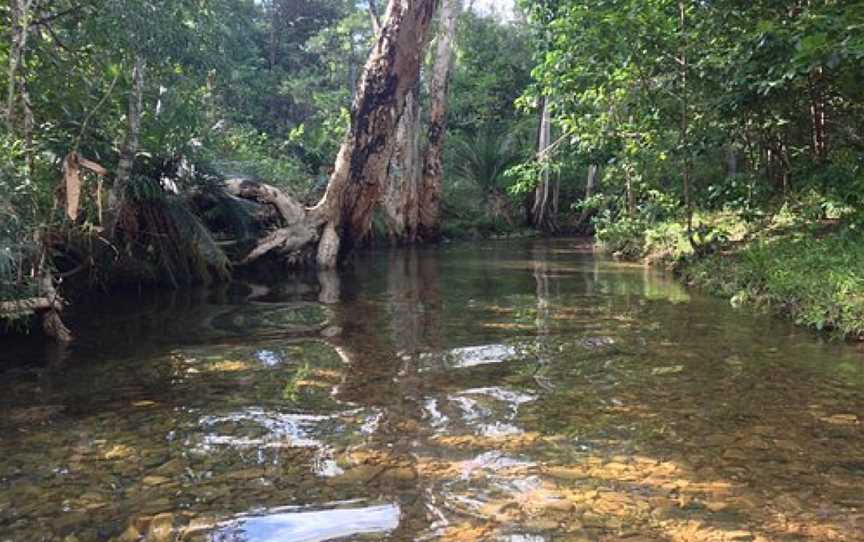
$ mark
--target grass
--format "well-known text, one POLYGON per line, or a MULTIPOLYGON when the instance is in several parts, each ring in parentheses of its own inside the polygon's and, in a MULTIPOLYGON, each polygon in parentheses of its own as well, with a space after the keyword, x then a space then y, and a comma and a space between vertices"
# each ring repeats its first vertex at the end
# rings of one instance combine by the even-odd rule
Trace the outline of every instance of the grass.
POLYGON ((729 298, 734 306, 747 304, 765 307, 791 317, 797 324, 849 338, 864 339, 864 235, 856 231, 843 228, 820 234, 810 228, 790 231, 778 235, 758 237, 731 250, 717 253, 696 260, 686 260, 678 269, 686 281, 708 291, 729 298))
POLYGON ((864 340, 864 232, 852 225, 845 225, 838 222, 796 220, 782 214, 767 223, 757 225, 747 224, 730 214, 701 215, 697 222, 706 225, 711 232, 721 232, 705 254, 696 256, 688 240, 684 226, 675 222, 662 222, 645 229, 628 242, 618 239, 617 246, 627 246, 629 251, 650 262, 670 266, 686 282, 712 294, 728 298, 734 306, 748 305, 763 308, 790 318, 800 325, 844 338, 864 340))

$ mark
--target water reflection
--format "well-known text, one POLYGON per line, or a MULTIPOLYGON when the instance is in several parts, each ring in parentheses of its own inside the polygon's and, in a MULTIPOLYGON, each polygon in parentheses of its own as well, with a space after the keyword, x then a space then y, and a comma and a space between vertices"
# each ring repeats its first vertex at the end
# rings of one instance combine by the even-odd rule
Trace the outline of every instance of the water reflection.
POLYGON ((384 535, 397 528, 399 521, 399 507, 392 504, 362 507, 354 507, 349 503, 341 503, 339 508, 323 510, 284 509, 269 511, 265 514, 245 516, 225 523, 211 537, 212 542, 324 542, 364 534, 373 534, 384 535))
POLYGON ((308 277, 283 288, 278 285, 143 304, 136 314, 125 304, 114 328, 85 317, 77 334, 81 338, 62 364, 17 365, 0 375, 0 532, 14 540, 306 540, 496 540, 518 542, 562 540, 860 540, 864 531, 864 364, 850 347, 821 344, 808 334, 762 316, 732 311, 724 303, 691 293, 654 271, 603 261, 571 241, 534 241, 442 250, 387 251, 361 258, 352 271, 308 277))

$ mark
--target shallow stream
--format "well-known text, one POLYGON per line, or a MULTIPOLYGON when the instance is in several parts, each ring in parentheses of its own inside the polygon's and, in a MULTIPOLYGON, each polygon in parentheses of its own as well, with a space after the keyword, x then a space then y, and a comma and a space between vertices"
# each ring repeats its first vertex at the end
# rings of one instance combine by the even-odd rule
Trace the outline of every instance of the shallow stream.
POLYGON ((864 540, 864 355, 852 346, 832 343, 766 315, 733 310, 726 302, 695 293, 653 270, 606 261, 576 241, 519 241, 429 250, 387 251, 361 256, 353 270, 272 285, 235 286, 225 291, 136 294, 100 303, 100 312, 81 310, 71 318, 78 340, 68 351, 27 343, 0 346, 0 541, 199 541, 312 542, 356 540, 541 542, 595 540, 664 541, 795 541, 864 540))

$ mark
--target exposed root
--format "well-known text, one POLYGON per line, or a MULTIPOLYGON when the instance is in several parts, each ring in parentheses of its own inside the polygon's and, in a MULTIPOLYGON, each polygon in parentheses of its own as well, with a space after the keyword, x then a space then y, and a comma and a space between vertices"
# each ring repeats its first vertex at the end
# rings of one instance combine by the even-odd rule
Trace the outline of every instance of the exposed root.
POLYGON ((269 204, 275 207, 282 219, 285 225, 290 226, 305 220, 305 210, 303 206, 276 188, 265 184, 239 179, 225 180, 225 191, 234 196, 264 204, 269 204))
POLYGON ((249 264, 274 251, 284 255, 295 256, 302 250, 316 241, 319 237, 317 229, 308 224, 300 223, 291 226, 275 230, 262 239, 254 249, 242 260, 241 264, 249 264))

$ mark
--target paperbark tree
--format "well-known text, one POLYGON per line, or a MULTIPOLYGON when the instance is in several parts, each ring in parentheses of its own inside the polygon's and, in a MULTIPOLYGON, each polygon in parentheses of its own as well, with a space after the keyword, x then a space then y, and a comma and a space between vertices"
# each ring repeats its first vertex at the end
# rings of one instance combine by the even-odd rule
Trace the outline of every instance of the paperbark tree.
POLYGON ((447 116, 447 99, 457 21, 461 8, 461 0, 443 0, 440 25, 433 68, 429 85, 429 91, 431 99, 427 146, 423 158, 423 182, 420 200, 419 235, 425 241, 434 241, 440 238, 440 206, 443 187, 443 150, 445 137, 447 116))
POLYGON ((392 242, 412 243, 416 240, 419 221, 419 201, 422 179, 422 169, 420 144, 421 116, 419 100, 419 87, 415 86, 414 90, 406 96, 406 103, 397 130, 395 149, 389 166, 386 187, 382 200, 382 206, 385 212, 389 236, 392 242))
POLYGON ((379 201, 384 187, 382 182, 392 155, 396 128, 405 105, 406 97, 417 82, 424 48, 438 0, 390 0, 376 44, 372 49, 359 81, 352 107, 350 128, 342 144, 324 196, 316 205, 285 221, 285 225, 262 240, 245 261, 251 261, 273 251, 292 254, 314 249, 319 268, 332 268, 369 232, 374 207, 379 201))

